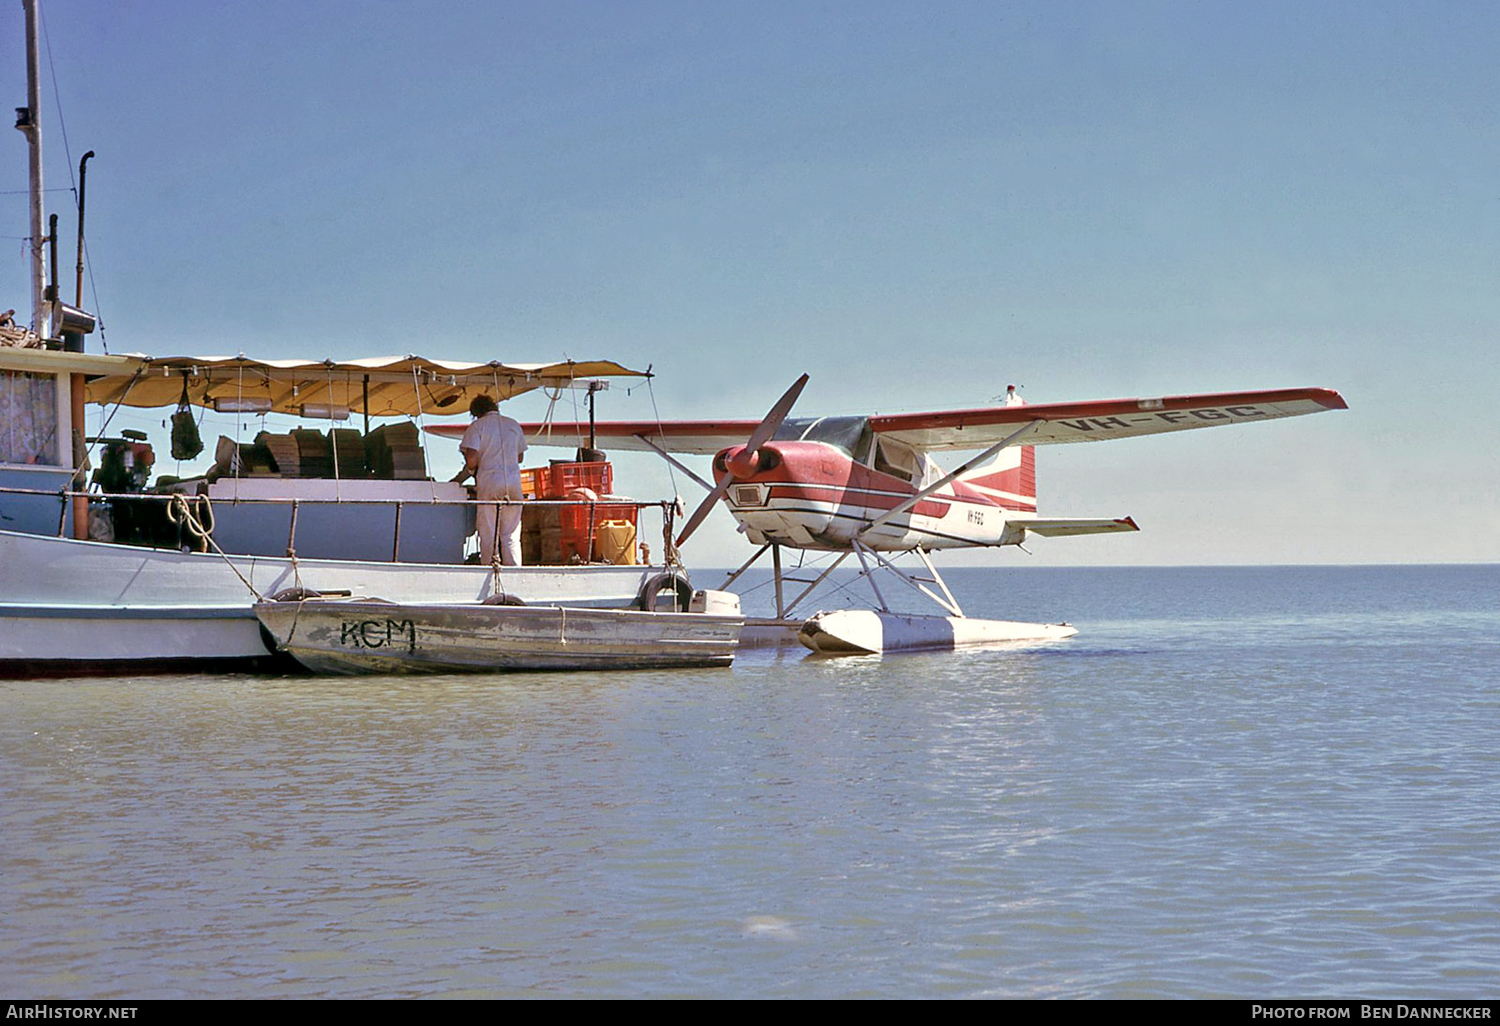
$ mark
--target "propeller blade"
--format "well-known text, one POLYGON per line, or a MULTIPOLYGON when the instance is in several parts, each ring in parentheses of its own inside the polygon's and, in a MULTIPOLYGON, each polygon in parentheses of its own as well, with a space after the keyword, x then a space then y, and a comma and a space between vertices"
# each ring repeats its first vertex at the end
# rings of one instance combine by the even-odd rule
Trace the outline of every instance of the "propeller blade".
MULTIPOLYGON (((810 376, 805 372, 774 405, 746 443, 746 448, 752 451, 756 450, 772 437, 794 405, 810 376)), ((679 547, 697 528, 716 504, 725 496, 733 480, 733 475, 726 475, 705 498, 695 510, 684 526, 674 544, 679 547)))
POLYGON ((679 534, 674 544, 680 547, 686 538, 693 533, 713 508, 727 493, 729 487, 733 480, 732 475, 726 475, 695 509, 679 534))
POLYGON ((756 450, 772 437, 795 403, 810 377, 804 373, 775 404, 762 422, 752 434, 746 444, 746 448, 752 451, 756 450))

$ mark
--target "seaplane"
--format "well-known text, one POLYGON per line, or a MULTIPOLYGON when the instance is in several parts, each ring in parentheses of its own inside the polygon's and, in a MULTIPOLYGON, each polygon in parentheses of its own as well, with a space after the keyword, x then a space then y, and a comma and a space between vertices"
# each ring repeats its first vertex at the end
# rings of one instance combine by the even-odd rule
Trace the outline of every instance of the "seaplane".
MULTIPOLYGON (((574 445, 581 438, 619 450, 656 452, 709 491, 683 524, 674 542, 682 546, 721 501, 757 550, 723 585, 727 588, 768 552, 772 555, 778 624, 795 626, 799 642, 817 653, 850 654, 1054 641, 1077 633, 1070 624, 1034 624, 967 617, 928 555, 942 549, 1022 546, 1030 536, 1063 537, 1139 530, 1133 518, 1052 518, 1038 515, 1035 452, 1036 446, 1094 442, 1205 428, 1242 425, 1348 408, 1333 389, 1307 388, 1029 404, 1011 387, 995 406, 934 412, 794 418, 788 416, 809 379, 804 373, 761 420, 603 421, 583 423, 524 424, 532 444, 574 445), (805 620, 793 619, 794 610, 851 555, 857 559, 879 608, 820 611, 805 620), (832 561, 790 601, 785 601, 782 549, 836 554, 832 561), (938 605, 942 615, 909 615, 892 610, 877 582, 877 571, 891 574, 938 605), (711 455, 713 482, 706 481, 675 457, 681 454, 711 455), (953 470, 942 470, 932 453, 979 450, 953 470), (921 569, 898 567, 894 559, 913 554, 921 569)), ((431 431, 454 434, 462 428, 444 425, 431 431)))

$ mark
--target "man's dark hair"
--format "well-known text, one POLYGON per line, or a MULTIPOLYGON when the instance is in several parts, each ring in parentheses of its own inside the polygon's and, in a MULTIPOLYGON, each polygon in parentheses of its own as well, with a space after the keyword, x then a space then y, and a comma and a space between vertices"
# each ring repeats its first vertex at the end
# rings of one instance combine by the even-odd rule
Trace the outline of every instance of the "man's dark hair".
POLYGON ((497 411, 498 407, 495 401, 487 395, 481 394, 472 400, 469 407, 470 417, 478 418, 490 412, 497 411))

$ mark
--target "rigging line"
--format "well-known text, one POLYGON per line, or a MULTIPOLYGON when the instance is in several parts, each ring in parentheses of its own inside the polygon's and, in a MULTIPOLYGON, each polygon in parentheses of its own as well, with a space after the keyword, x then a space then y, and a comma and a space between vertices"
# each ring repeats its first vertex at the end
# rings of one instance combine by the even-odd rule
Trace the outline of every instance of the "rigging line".
MULTIPOLYGON (((648 366, 648 375, 645 382, 652 405, 654 418, 657 425, 658 435, 663 446, 667 444, 662 423, 654 394, 654 390, 648 366)), ((675 496, 679 490, 671 462, 667 462, 670 483, 675 496)))
POLYGON ((426 476, 430 486, 430 497, 432 502, 436 503, 438 499, 435 480, 431 476, 432 465, 430 453, 428 449, 422 403, 421 387, 418 375, 418 370, 415 361, 411 361, 411 366, 416 404, 416 418, 418 430, 418 441, 423 457, 423 461, 427 472, 426 476))
MULTIPOLYGON (((783 580, 789 580, 793 583, 800 584, 807 583, 807 578, 787 578, 788 573, 806 570, 813 571, 823 568, 823 564, 843 558, 834 552, 812 553, 807 550, 797 550, 797 564, 783 567, 783 580)), ((752 594, 776 584, 774 575, 761 583, 743 587, 742 594, 752 594)), ((829 582, 829 587, 836 591, 847 590, 852 582, 841 585, 836 582, 829 582)), ((801 604, 800 598, 788 609, 801 604)), ((801 598, 811 593, 809 589, 801 598)), ((815 584, 822 584, 824 581, 816 581, 815 584)))
POLYGON ((861 604, 863 608, 872 609, 876 608, 869 600, 855 595, 852 590, 859 580, 866 578, 866 574, 862 573, 854 579, 843 583, 831 582, 833 594, 861 604))
POLYGON ((341 484, 337 440, 334 433, 335 427, 333 404, 333 386, 332 367, 325 364, 327 381, 327 393, 325 400, 328 410, 329 434, 329 446, 332 451, 335 486, 335 502, 341 501, 341 484))
MULTIPOLYGON (((108 412, 107 416, 103 417, 102 422, 92 446, 86 446, 85 453, 86 460, 94 454, 94 449, 100 443, 115 415, 123 406, 126 399, 137 382, 144 374, 146 366, 143 362, 138 368, 115 403, 114 408, 108 412)), ((101 402, 101 413, 104 406, 101 402)))
MULTIPOLYGON (((207 404, 199 407, 199 412, 195 425, 198 429, 201 441, 202 429, 208 410, 207 404)), ((237 463, 239 459, 239 453, 238 444, 236 443, 233 459, 237 463)), ((215 463, 217 463, 217 450, 215 453, 215 463)))
POLYGON ((536 439, 545 438, 549 440, 552 439, 555 414, 555 408, 564 391, 561 387, 550 387, 543 383, 537 387, 543 395, 548 398, 548 406, 537 431, 532 437, 536 439))
MULTIPOLYGON (((243 407, 243 383, 244 367, 242 361, 238 368, 237 406, 243 407)), ((241 443, 241 433, 243 412, 235 413, 235 437, 234 442, 238 453, 241 443)), ((239 497, 238 484, 241 474, 241 461, 236 459, 234 466, 236 487, 235 496, 239 497)), ((204 400, 207 404, 209 390, 207 374, 205 372, 205 382, 204 400)))
POLYGON ((537 439, 545 438, 550 442, 553 435, 553 429, 555 421, 555 412, 556 405, 561 396, 561 390, 551 390, 543 386, 541 390, 542 394, 548 398, 548 405, 538 430, 533 437, 537 439))
POLYGON ((105 334, 105 323, 100 308, 97 286, 97 282, 93 273, 93 265, 86 237, 83 244, 86 261, 86 273, 93 302, 93 310, 96 316, 97 328, 103 352, 108 355, 109 351, 105 334))
MULTIPOLYGON (((59 127, 63 142, 71 185, 68 189, 74 196, 75 211, 79 212, 78 184, 76 179, 56 75, 55 64, 50 44, 45 11, 39 7, 38 11, 44 43, 47 52, 49 71, 52 81, 54 105, 57 111, 59 127)), ((87 263, 87 271, 101 345, 105 355, 109 353, 99 301, 96 282, 92 270, 91 256, 87 263)), ((84 253, 88 253, 87 239, 84 239, 84 253)), ((43 192, 64 191, 61 187, 43 192)))
POLYGON ((42 37, 47 54, 49 71, 52 83, 54 104, 57 111, 59 127, 69 168, 70 181, 76 194, 76 181, 73 177, 72 158, 57 82, 55 63, 50 44, 50 35, 47 29, 46 12, 39 7, 38 11, 42 37))

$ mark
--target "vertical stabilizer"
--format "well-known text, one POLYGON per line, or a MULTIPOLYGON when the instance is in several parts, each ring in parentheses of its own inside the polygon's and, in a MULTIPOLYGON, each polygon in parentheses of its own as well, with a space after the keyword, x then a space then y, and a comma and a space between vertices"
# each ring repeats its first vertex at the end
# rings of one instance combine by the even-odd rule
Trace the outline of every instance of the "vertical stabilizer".
MULTIPOLYGON (((1003 449, 993 458, 961 475, 958 480, 978 491, 1007 509, 1033 513, 1037 511, 1035 448, 1030 445, 1003 449)), ((1024 406, 1024 399, 1018 394, 1013 384, 1007 387, 1005 406, 1024 406)))

